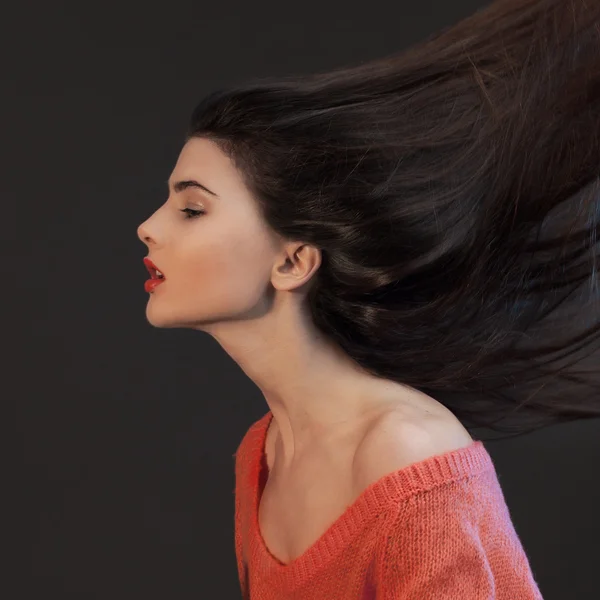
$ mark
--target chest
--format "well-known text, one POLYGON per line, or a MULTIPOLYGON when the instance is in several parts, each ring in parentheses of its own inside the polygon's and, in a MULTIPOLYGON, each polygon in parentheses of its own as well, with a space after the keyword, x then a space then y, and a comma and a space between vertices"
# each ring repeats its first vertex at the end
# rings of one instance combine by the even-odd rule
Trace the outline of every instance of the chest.
POLYGON ((354 487, 349 474, 350 465, 345 469, 335 469, 322 464, 316 465, 304 475, 282 478, 270 477, 266 483, 259 502, 258 521, 261 536, 270 553, 282 563, 288 564, 303 554, 322 537, 335 521, 340 518, 349 506, 355 501, 359 493, 354 487))
POLYGON ((359 446, 355 440, 344 447, 308 460, 292 473, 283 473, 275 467, 273 441, 267 437, 266 449, 267 477, 259 500, 258 515, 259 530, 264 543, 272 555, 282 563, 287 564, 299 557, 323 537, 327 531, 357 500, 366 488, 388 474, 437 455, 470 445, 473 441, 468 432, 455 419, 442 416, 419 421, 419 427, 407 426, 406 420, 399 423, 393 420, 382 421, 359 446))

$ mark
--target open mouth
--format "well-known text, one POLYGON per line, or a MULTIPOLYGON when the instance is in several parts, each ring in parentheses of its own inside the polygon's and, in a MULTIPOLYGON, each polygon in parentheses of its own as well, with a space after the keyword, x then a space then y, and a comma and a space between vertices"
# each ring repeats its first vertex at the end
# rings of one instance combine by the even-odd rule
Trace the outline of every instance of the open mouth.
POLYGON ((144 263, 152 279, 165 279, 164 275, 149 258, 145 257, 144 259, 144 263))

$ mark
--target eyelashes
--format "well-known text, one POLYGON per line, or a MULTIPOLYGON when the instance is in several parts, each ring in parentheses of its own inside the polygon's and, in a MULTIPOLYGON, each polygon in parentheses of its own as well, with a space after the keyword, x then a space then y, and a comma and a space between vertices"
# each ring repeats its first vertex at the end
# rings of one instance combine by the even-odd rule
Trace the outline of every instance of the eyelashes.
POLYGON ((196 218, 203 214, 205 214, 205 211, 188 208, 184 208, 186 209, 180 209, 180 212, 182 212, 186 214, 185 218, 186 220, 196 218))

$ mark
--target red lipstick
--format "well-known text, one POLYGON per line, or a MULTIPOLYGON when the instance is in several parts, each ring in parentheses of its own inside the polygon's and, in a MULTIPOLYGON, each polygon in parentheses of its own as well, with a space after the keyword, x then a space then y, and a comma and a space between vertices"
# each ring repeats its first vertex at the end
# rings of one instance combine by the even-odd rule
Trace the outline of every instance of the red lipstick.
POLYGON ((147 280, 144 285, 146 291, 150 293, 153 292, 156 287, 161 284, 165 281, 164 275, 148 257, 144 257, 143 261, 147 269, 151 276, 151 279, 147 280))

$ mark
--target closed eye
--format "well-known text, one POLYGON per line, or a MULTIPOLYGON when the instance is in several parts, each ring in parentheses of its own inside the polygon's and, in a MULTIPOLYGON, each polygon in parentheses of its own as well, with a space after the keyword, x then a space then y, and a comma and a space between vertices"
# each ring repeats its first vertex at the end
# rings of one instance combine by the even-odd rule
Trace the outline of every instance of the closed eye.
POLYGON ((185 219, 192 219, 197 217, 201 215, 201 214, 205 214, 205 211, 201 210, 197 210, 189 208, 184 208, 186 209, 181 209, 180 208, 181 212, 186 213, 186 215, 185 219))

